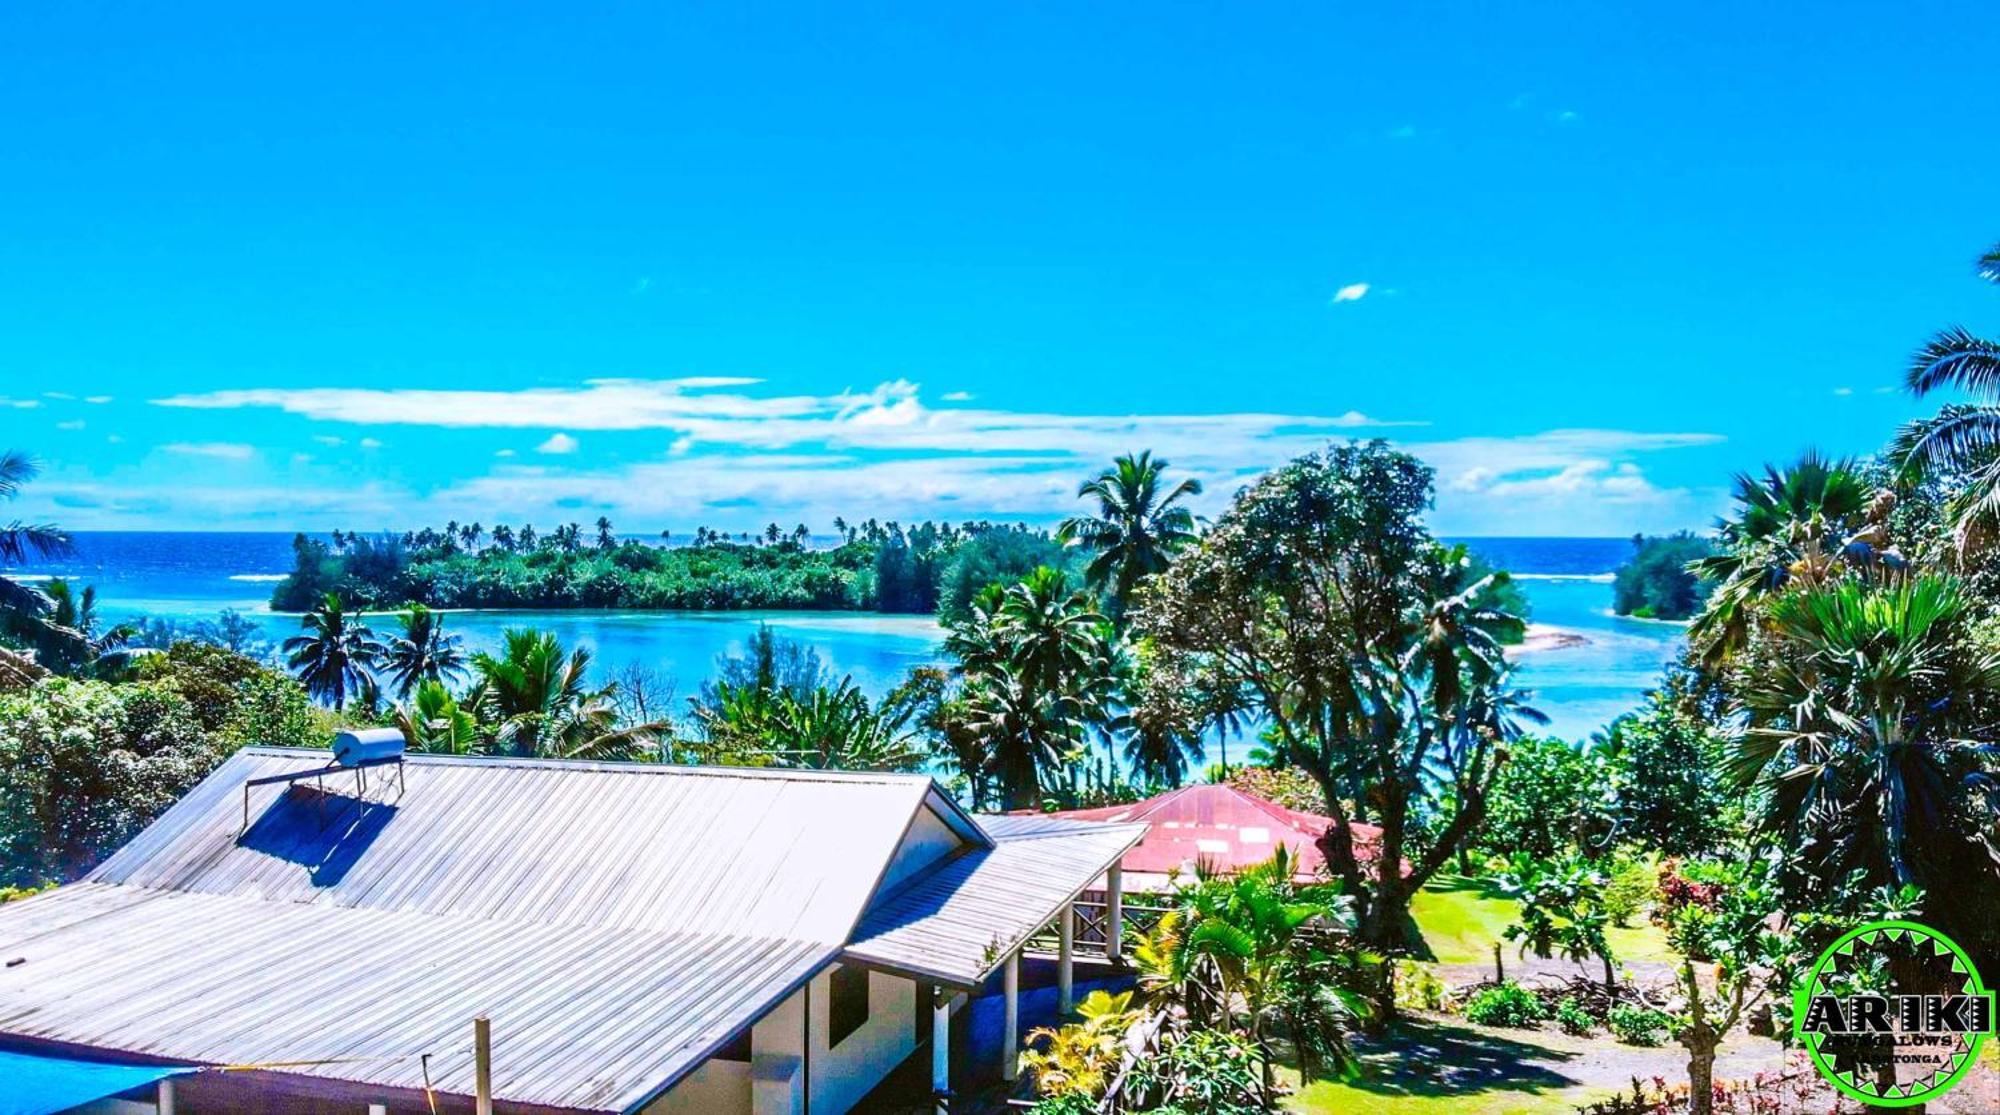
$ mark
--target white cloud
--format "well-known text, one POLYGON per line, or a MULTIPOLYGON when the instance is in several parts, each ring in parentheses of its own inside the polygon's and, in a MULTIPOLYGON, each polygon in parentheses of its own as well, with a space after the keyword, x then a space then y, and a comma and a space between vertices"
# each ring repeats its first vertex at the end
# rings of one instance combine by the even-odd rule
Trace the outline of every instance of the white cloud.
POLYGON ((114 401, 114 397, 107 395, 96 395, 87 397, 83 400, 86 404, 99 405, 107 404, 114 401))
POLYGON ((1836 396, 1843 397, 1852 396, 1854 393, 1854 388, 1847 386, 1841 386, 1833 389, 1832 393, 1836 396))
POLYGON ((69 393, 53 391, 46 391, 42 393, 44 398, 53 400, 66 401, 74 401, 75 396, 69 393))
POLYGON ((373 450, 381 448, 384 442, 372 437, 363 437, 356 443, 358 447, 364 450, 373 450))
POLYGON ((87 424, 82 420, 68 420, 56 423, 56 429, 66 431, 76 431, 84 429, 87 424))
POLYGON ((1563 109, 1554 113, 1552 117, 1558 124, 1574 124, 1580 120, 1580 116, 1575 110, 1563 109))
POLYGON ((503 448, 496 451, 495 456, 501 458, 511 458, 516 456, 516 450, 509 448, 503 448))
POLYGON ((974 400, 974 395, 968 391, 959 390, 946 393, 940 396, 941 401, 950 402, 968 402, 974 400))
POLYGON ((257 453, 253 446, 237 443, 169 443, 160 447, 163 451, 176 454, 222 460, 240 461, 252 459, 257 453))
POLYGON ((36 399, 11 399, 0 395, 0 407, 6 407, 16 409, 36 409, 42 406, 41 401, 36 399))
POLYGON ((320 445, 330 447, 338 447, 344 444, 344 439, 338 436, 326 435, 315 435, 311 439, 320 445))
POLYGON ((557 455, 574 454, 580 446, 576 438, 565 433, 557 432, 535 448, 538 453, 557 455))
POLYGON ((1370 284, 1365 282, 1358 282, 1341 287, 1334 295, 1331 300, 1333 304, 1337 304, 1358 301, 1365 297, 1370 291, 1370 284))

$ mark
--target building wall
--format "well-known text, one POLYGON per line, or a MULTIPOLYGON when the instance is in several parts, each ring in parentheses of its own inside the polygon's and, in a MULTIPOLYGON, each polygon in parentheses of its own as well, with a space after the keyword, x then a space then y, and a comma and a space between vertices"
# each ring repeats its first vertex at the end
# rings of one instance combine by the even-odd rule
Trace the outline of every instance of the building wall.
POLYGON ((916 1049, 916 983, 876 972, 869 975, 869 1012, 867 1020, 836 1047, 830 1047, 830 972, 823 972, 812 980, 809 994, 803 988, 769 1012, 753 1026, 751 1063, 709 1060, 646 1110, 646 1115, 788 1115, 801 1108, 799 1090, 786 1088, 777 1081, 795 1076, 809 1059, 812 1088, 811 1115, 843 1115, 916 1049), (803 1018, 809 1001, 812 1022, 810 1057, 806 1057, 803 1018))
POLYGON ((918 812, 877 888, 878 895, 892 890, 900 883, 960 848, 965 842, 927 805, 918 812))

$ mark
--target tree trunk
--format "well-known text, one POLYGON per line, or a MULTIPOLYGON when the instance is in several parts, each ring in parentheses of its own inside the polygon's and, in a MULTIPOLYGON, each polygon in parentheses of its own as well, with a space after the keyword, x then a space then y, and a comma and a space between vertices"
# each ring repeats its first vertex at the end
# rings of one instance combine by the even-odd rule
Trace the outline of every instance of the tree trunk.
POLYGON ((1690 1081, 1689 1104, 1689 1115, 1713 1115, 1713 1068, 1716 1055, 1716 1044, 1698 1041, 1693 1042, 1688 1069, 1690 1081))
POLYGON ((1602 957, 1607 995, 1615 1001, 1616 993, 1616 983, 1612 957, 1607 951, 1602 957))

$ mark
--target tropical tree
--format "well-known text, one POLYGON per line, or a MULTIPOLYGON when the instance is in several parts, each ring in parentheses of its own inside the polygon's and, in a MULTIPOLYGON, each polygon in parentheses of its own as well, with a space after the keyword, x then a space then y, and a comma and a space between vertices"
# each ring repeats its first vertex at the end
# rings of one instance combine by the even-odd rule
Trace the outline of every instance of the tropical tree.
POLYGON ((94 586, 84 586, 80 591, 66 579, 56 578, 47 583, 45 590, 51 606, 38 638, 38 661, 55 672, 71 675, 89 672, 104 656, 128 644, 139 631, 133 624, 119 624, 104 628, 96 611, 96 592, 94 586))
POLYGON ((364 621, 347 613, 339 595, 328 593, 320 606, 301 617, 303 632, 282 644, 289 666, 309 694, 337 709, 344 708, 349 699, 358 697, 372 704, 377 688, 373 670, 382 655, 382 647, 364 621))
POLYGON ((423 679, 416 684, 413 699, 396 710, 396 725, 403 733, 410 748, 416 751, 451 754, 483 753, 486 743, 476 717, 456 700, 444 684, 434 679, 423 679))
POLYGON ((1719 552, 1692 562, 1690 569, 1718 586, 1690 628, 1691 643, 1712 663, 1738 650, 1749 636, 1760 602, 1785 589, 1813 588, 1854 571, 1868 572, 1901 569, 1906 560, 1889 546, 1885 520, 1894 507, 1894 496, 1873 490, 1850 459, 1830 460, 1810 451, 1788 469, 1767 466, 1761 476, 1742 472, 1735 479, 1735 515, 1717 524, 1719 552))
MULTIPOLYGON (((1217 524, 1158 578, 1137 608, 1134 627, 1164 654, 1186 658, 1189 673, 1209 672, 1220 691, 1240 690, 1265 721, 1276 758, 1302 768, 1320 786, 1332 824, 1322 844, 1330 869, 1357 903, 1362 941, 1383 950, 1401 947, 1410 896, 1448 862, 1481 822, 1501 740, 1521 702, 1495 695, 1510 687, 1497 649, 1518 627, 1518 616, 1482 601, 1497 586, 1455 551, 1435 543, 1421 522, 1431 496, 1431 471, 1414 458, 1375 442, 1341 445, 1299 458, 1245 488, 1217 524), (1382 831, 1373 862, 1363 871, 1353 826, 1363 808, 1382 831)), ((1377 1017, 1385 1018, 1394 1008, 1384 987, 1377 1017)))
POLYGON ((445 632, 445 616, 417 603, 399 617, 400 631, 386 640, 380 659, 385 678, 399 698, 405 698, 424 681, 453 683, 465 674, 466 668, 460 637, 445 632))
POLYGON ((1145 451, 1116 458, 1111 467, 1078 487, 1078 498, 1096 501, 1095 512, 1066 519, 1056 531, 1057 540, 1095 553, 1085 572, 1089 583, 1107 591, 1112 615, 1122 616, 1140 582, 1164 570, 1174 554, 1196 539, 1197 520, 1183 502, 1202 493, 1200 480, 1189 478, 1169 486, 1165 474, 1169 463, 1145 451))
MULTIPOLYGON (((48 595, 25 582, 0 574, 0 633, 35 647, 60 644, 70 656, 88 655, 83 635, 54 621, 50 614, 54 606, 48 595)), ((31 557, 45 559, 67 558, 74 550, 70 536, 58 527, 45 523, 26 523, 16 520, 0 524, 0 566, 25 564, 31 557)), ((39 475, 39 466, 32 458, 16 450, 0 451, 0 503, 17 498, 21 488, 39 475)))
POLYGON ((502 654, 476 653, 471 662, 477 681, 464 703, 476 709, 480 718, 492 726, 495 749, 509 755, 558 758, 621 759, 640 757, 668 727, 663 723, 621 724, 617 710, 615 685, 591 686, 588 676, 592 655, 586 647, 567 652, 555 634, 529 629, 506 629, 502 654))
POLYGON ((818 686, 803 697, 786 690, 761 690, 721 683, 714 703, 697 705, 696 711, 711 744, 722 761, 748 760, 777 766, 837 770, 910 771, 922 769, 927 755, 911 722, 919 706, 892 698, 875 707, 850 677, 843 677, 835 686, 818 686))
POLYGON ((1107 619, 1093 609, 1085 593, 1072 588, 1062 572, 1042 566, 1020 582, 1006 588, 990 587, 974 600, 965 619, 951 628, 946 645, 965 687, 962 714, 970 728, 988 741, 992 774, 1009 809, 1037 805, 1043 788, 1060 788, 1062 773, 1075 774, 1075 765, 1092 731, 1109 723, 1115 678, 1107 619))
MULTIPOLYGON (((2000 343, 1957 326, 1941 331, 1915 353, 1906 374, 1906 386, 1918 398, 1949 391, 1972 395, 1976 401, 1948 403, 1936 415, 1907 424, 1891 447, 1891 454, 1913 474, 1946 475, 1954 479, 1958 490, 1949 506, 1956 551, 1961 559, 1989 549, 2000 534, 2000 343)), ((1975 272, 1988 282, 2000 284, 2000 245, 1978 258, 1975 272)))
POLYGON ((2000 652, 1975 629, 1975 608, 1956 579, 1924 575, 1883 585, 1851 580, 1780 597, 1768 609, 1774 644, 1769 654, 1742 667, 1731 681, 1747 725, 1735 743, 1730 768, 1743 783, 1760 791, 1759 830, 1790 853, 1783 879, 1790 910, 1820 907, 1873 888, 1920 887, 1931 899, 1926 918, 1962 942, 2000 943, 1989 913, 2000 903, 2000 848, 1992 805, 2000 796, 1994 728, 2000 701, 2000 652))

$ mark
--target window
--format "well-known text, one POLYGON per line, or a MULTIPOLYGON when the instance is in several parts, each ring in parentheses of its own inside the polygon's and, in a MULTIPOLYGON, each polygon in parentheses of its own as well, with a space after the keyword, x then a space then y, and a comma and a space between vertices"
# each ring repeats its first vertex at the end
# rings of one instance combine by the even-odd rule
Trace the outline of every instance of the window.
POLYGON ((837 1047, 846 1038, 864 1025, 869 1015, 869 974, 866 969, 850 966, 842 966, 833 971, 829 979, 829 1048, 837 1047))

